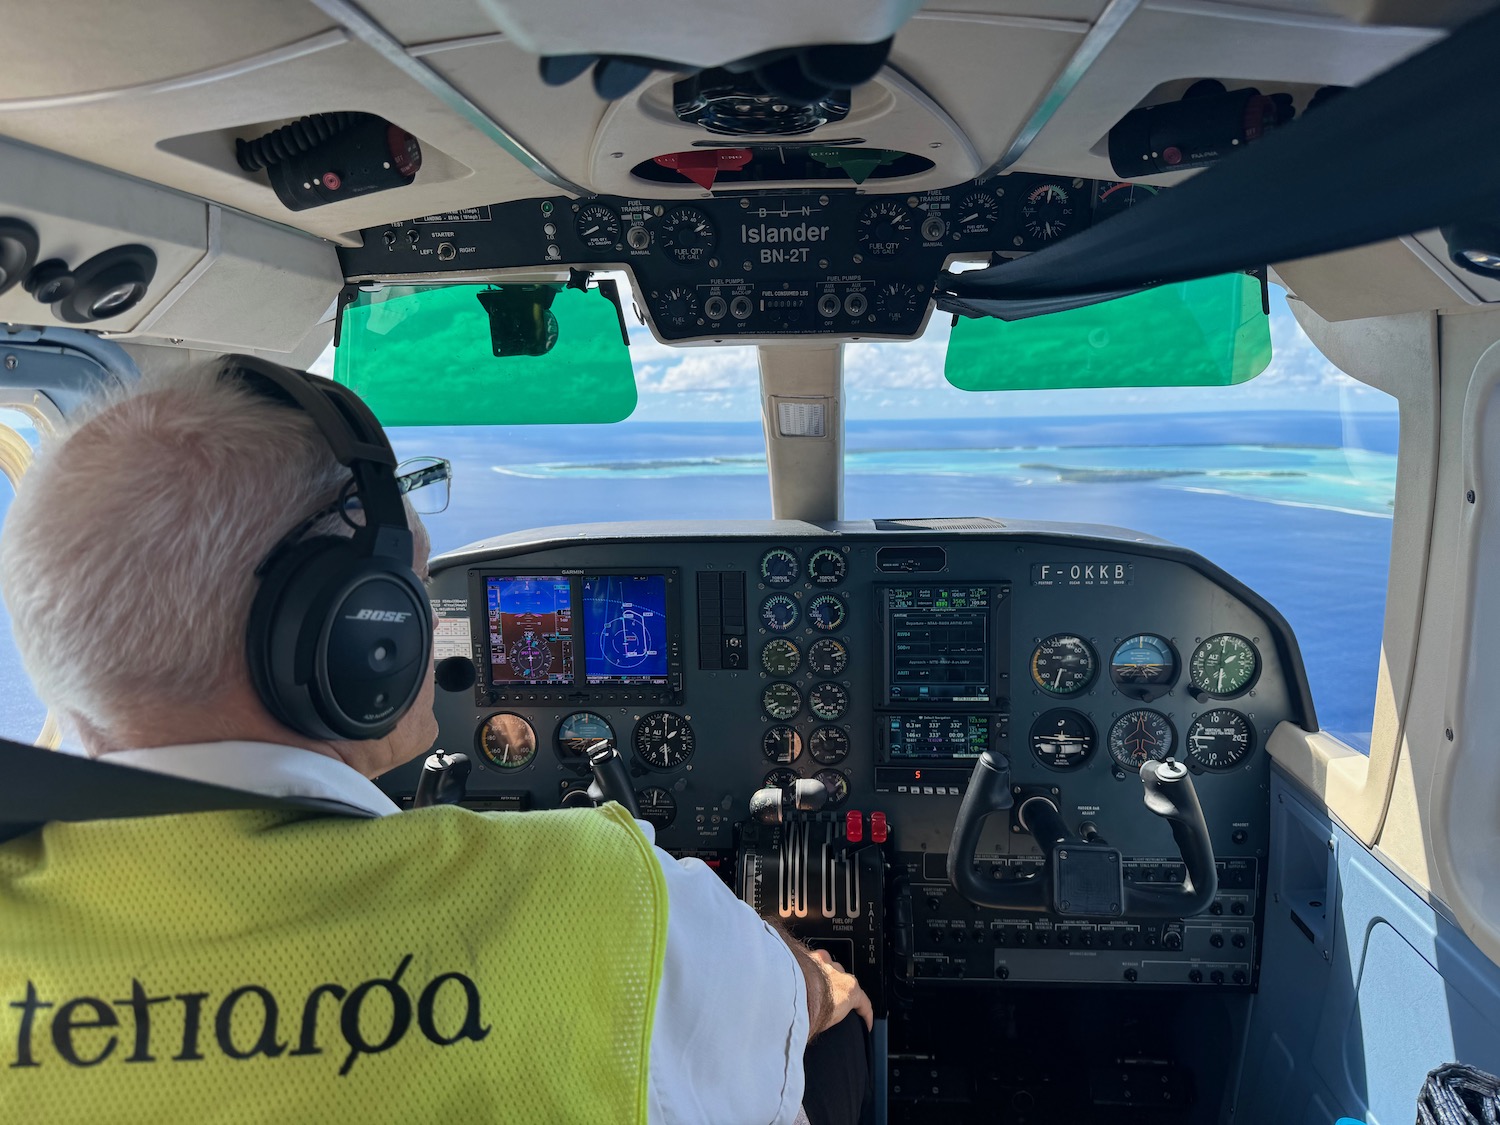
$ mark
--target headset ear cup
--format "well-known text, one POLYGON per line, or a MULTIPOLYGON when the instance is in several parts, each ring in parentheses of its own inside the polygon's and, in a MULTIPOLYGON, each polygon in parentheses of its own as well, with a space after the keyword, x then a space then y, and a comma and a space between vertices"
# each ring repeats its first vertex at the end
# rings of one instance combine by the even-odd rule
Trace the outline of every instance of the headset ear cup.
POLYGON ((388 735, 418 694, 431 657, 430 612, 423 588, 412 571, 385 557, 362 558, 349 538, 325 537, 295 545, 269 566, 252 605, 247 630, 247 657, 251 675, 264 704, 276 719, 301 734, 318 739, 368 740, 388 735))

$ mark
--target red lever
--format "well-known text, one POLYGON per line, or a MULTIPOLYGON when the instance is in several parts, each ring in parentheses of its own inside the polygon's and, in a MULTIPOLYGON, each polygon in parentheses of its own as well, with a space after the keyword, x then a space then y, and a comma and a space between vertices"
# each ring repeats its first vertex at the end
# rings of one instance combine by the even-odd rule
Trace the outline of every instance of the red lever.
POLYGON ((878 844, 886 842, 888 835, 888 824, 885 812, 871 812, 870 817, 870 837, 872 842, 878 844))
POLYGON ((693 150, 666 154, 655 157, 654 162, 663 167, 675 170, 704 189, 710 191, 719 172, 738 169, 750 161, 754 155, 749 148, 726 148, 693 150))
POLYGON ((846 813, 846 839, 852 843, 860 843, 863 838, 863 819, 861 811, 851 810, 846 813))

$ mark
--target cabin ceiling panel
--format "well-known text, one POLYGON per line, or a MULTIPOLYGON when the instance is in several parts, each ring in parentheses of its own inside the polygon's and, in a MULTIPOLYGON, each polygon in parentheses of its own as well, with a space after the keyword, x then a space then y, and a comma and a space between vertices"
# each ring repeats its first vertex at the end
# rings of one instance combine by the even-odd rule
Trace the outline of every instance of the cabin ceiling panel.
POLYGON ((1316 256, 1274 266, 1283 283, 1325 321, 1335 322, 1411 312, 1447 309, 1466 304, 1464 297, 1398 239, 1333 254, 1316 256))
MULTIPOLYGON (((1186 79, 1208 77, 1278 89, 1286 85, 1356 85, 1435 41, 1441 34, 1427 29, 1359 26, 1324 16, 1233 7, 1194 0, 1147 0, 1123 24, 1014 166, 1018 169, 1104 179, 1115 178, 1105 148, 1110 127, 1160 86, 1186 79)), ((1147 178, 1152 182, 1180 182, 1186 172, 1147 178)))
MULTIPOLYGON (((408 46, 436 43, 499 34, 499 29, 480 7, 476 0, 423 0, 418 5, 406 0, 362 0, 361 9, 398 40, 408 46)), ((535 72, 536 63, 533 57, 529 68, 535 72)))
POLYGON ((122 3, 118 0, 57 0, 53 2, 14 2, 4 6, 4 30, 8 48, 0 76, 0 100, 62 95, 148 83, 227 64, 309 38, 333 27, 332 21, 303 0, 256 0, 255 4, 205 3, 201 0, 154 0, 150 3, 122 3), (18 44, 46 44, 46 50, 17 49, 18 44))

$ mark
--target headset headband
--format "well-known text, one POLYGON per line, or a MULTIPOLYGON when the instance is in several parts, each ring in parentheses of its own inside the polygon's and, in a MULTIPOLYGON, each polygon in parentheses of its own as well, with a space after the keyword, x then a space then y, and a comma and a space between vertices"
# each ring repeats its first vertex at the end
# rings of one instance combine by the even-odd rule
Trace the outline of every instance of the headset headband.
POLYGON ((251 356, 234 355, 227 358, 224 375, 239 380, 264 397, 303 411, 313 420, 338 462, 350 469, 364 514, 364 526, 355 528, 354 544, 366 552, 410 561, 412 543, 407 514, 395 478, 396 459, 384 431, 368 406, 347 387, 322 377, 286 368, 251 356))

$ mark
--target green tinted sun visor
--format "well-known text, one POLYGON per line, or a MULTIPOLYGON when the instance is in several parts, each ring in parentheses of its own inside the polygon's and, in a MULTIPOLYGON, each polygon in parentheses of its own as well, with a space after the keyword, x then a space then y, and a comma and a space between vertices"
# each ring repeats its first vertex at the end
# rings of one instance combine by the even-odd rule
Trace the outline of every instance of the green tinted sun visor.
POLYGON ((607 280, 587 289, 569 288, 561 282, 432 286, 385 286, 373 292, 360 291, 344 312, 333 377, 360 394, 385 426, 587 423, 613 423, 629 417, 637 403, 636 387, 615 285, 607 280))
POLYGON ((1272 358, 1268 318, 1263 311, 1261 283, 1248 275, 1235 274, 1162 286, 1102 303, 1012 322, 989 318, 961 319, 952 329, 945 359, 946 381, 962 390, 980 391, 1169 386, 1216 386, 1243 383, 1264 371, 1272 358))

